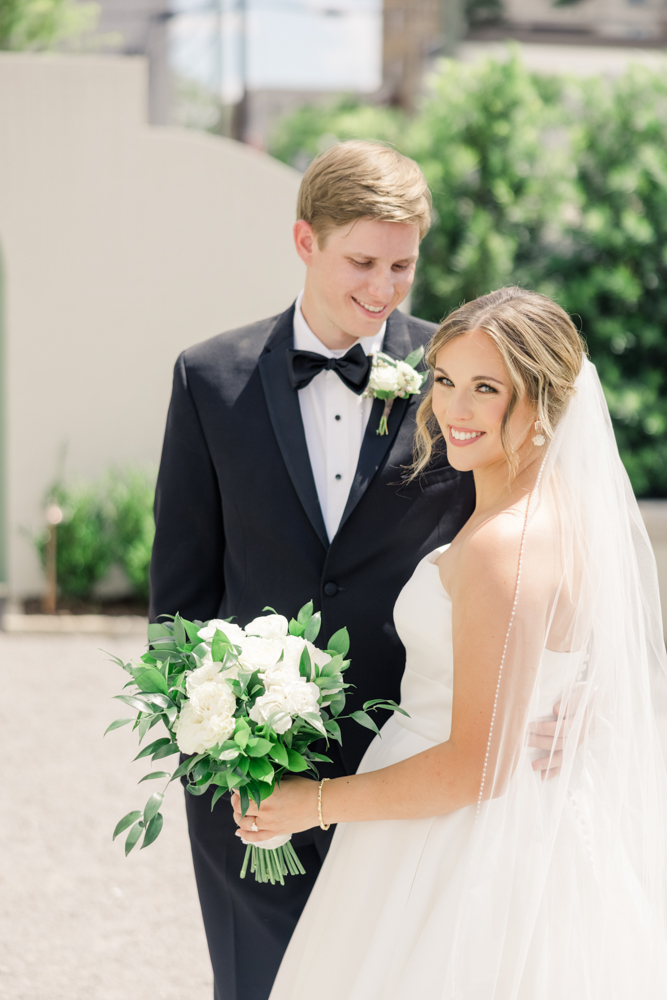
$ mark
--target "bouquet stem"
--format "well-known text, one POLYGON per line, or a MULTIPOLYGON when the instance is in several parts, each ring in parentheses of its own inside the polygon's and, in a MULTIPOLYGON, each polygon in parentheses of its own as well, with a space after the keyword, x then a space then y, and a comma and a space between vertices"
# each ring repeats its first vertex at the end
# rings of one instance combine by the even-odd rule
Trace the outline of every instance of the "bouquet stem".
POLYGON ((273 886, 277 882, 284 886, 284 875, 306 874, 300 860, 289 841, 282 846, 271 849, 266 849, 252 845, 247 845, 244 861, 240 875, 244 879, 250 864, 250 871, 258 882, 270 882, 273 886))

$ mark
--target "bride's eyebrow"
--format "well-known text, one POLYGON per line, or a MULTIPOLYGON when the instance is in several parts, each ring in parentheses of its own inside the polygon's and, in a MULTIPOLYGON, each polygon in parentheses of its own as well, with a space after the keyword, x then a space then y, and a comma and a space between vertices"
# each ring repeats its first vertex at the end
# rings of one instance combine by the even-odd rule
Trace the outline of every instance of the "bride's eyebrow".
POLYGON ((494 382, 499 385, 503 385, 502 381, 490 376, 482 375, 472 377, 471 381, 477 381, 494 382))

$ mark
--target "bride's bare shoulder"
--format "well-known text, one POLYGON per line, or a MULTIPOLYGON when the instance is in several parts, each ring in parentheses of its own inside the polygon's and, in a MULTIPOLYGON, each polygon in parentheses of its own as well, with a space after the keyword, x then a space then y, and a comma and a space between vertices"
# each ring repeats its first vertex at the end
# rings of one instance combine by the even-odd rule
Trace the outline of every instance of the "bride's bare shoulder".
POLYGON ((511 507, 490 518, 474 530, 462 541, 458 555, 454 584, 454 588, 458 595, 467 598, 478 599, 488 594, 496 599, 513 595, 516 583, 517 572, 525 521, 525 509, 511 507))

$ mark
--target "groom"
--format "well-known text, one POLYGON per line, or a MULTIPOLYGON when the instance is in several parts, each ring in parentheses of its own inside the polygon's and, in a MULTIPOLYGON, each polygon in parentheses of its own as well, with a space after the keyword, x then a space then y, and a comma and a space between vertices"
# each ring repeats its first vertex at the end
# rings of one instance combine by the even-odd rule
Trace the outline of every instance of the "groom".
MULTIPOLYGON (((407 482, 419 395, 393 401, 386 435, 376 434, 385 404, 362 396, 368 380, 371 354, 381 350, 399 360, 428 342, 436 326, 396 311, 412 286, 420 241, 430 223, 430 195, 420 167, 394 150, 375 143, 354 141, 335 145, 315 160, 304 175, 299 194, 293 241, 307 271, 304 290, 285 313, 218 336, 183 352, 176 364, 155 503, 156 533, 151 568, 151 617, 179 612, 188 619, 229 618, 243 625, 270 606, 289 618, 311 598, 322 615, 322 639, 347 625, 351 637, 350 711, 372 697, 398 698, 405 653, 393 626, 393 604, 421 557, 451 540, 470 515, 475 504, 472 476, 454 471, 441 452, 417 481, 407 482)), ((195 872, 214 975, 216 1000, 266 1000, 290 937, 325 857, 333 831, 308 831, 292 838, 307 875, 288 878, 284 887, 238 878, 244 854, 227 800, 211 810, 210 793, 185 797, 195 872)), ((329 747, 333 763, 322 768, 322 777, 354 773, 373 734, 355 724, 342 723, 343 744, 329 747)))

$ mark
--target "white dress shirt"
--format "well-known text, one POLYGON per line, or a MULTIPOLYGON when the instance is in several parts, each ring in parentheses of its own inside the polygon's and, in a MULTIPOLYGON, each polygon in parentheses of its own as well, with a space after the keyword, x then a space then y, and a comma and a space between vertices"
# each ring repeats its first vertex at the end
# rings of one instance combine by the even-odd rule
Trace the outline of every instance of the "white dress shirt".
MULTIPOLYGON (((311 466, 329 540, 335 535, 340 523, 357 466, 361 445, 371 411, 373 400, 364 398, 348 389, 334 371, 324 370, 315 376, 307 386, 297 391, 311 466)), ((297 298, 294 315, 294 349, 315 352, 327 358, 340 358, 350 349, 330 350, 317 338, 308 325, 301 310, 303 290, 297 298)), ((382 351, 386 326, 386 322, 374 337, 362 338, 358 341, 367 355, 382 351)))

